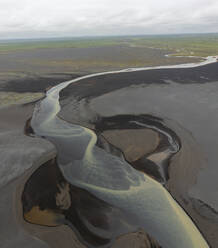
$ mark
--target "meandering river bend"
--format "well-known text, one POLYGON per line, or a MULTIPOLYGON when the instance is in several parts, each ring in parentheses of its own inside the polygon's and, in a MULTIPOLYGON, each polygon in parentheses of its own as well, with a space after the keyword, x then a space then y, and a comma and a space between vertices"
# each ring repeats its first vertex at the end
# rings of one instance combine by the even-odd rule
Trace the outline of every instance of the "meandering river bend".
MULTIPOLYGON (((167 180, 167 161, 175 154, 179 151, 181 145, 178 137, 164 125, 162 121, 152 117, 146 118, 136 117, 128 119, 129 125, 133 125, 137 128, 144 128, 153 130, 164 137, 167 142, 163 148, 155 151, 145 158, 153 163, 160 176, 160 182, 158 182, 146 174, 136 169, 122 157, 109 153, 97 145, 98 137, 94 131, 82 126, 69 123, 59 118, 58 114, 60 110, 59 97, 59 92, 70 84, 89 78, 95 78, 102 75, 147 70, 175 68, 187 68, 200 66, 216 62, 216 57, 208 57, 204 62, 193 64, 189 64, 170 66, 164 66, 148 68, 133 68, 117 71, 98 73, 85 76, 66 82, 62 83, 48 91, 45 98, 41 102, 37 103, 34 112, 31 122, 31 125, 36 135, 47 139, 53 143, 56 147, 58 152, 57 161, 58 166, 66 181, 73 186, 86 191, 110 206, 110 210, 103 210, 106 217, 107 227, 103 229, 101 225, 95 225, 80 213, 80 218, 88 230, 94 235, 108 241, 99 245, 110 246, 118 235, 142 229, 157 241, 160 247, 169 248, 180 247, 178 248, 208 247, 207 243, 190 218, 172 197, 163 186, 167 180)), ((91 247, 96 246, 84 239, 84 243, 91 247)), ((79 230, 78 234, 83 241, 83 235, 79 230)), ((74 228, 72 224, 67 219, 66 223, 74 228)))

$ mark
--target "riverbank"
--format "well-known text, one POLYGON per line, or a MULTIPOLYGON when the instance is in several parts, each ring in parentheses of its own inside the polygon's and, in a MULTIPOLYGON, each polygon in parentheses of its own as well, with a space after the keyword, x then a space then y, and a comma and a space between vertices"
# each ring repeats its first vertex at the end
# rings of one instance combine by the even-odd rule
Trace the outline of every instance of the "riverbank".
POLYGON ((208 206, 211 198, 215 199, 216 178, 211 175, 210 170, 212 171, 216 160, 216 153, 214 149, 216 146, 216 141, 213 134, 217 132, 216 127, 217 120, 210 122, 210 131, 205 132, 208 122, 208 110, 210 113, 210 119, 214 119, 217 115, 214 115, 215 108, 210 106, 216 106, 216 96, 218 78, 216 73, 218 64, 214 63, 196 68, 174 69, 159 69, 155 71, 145 71, 98 76, 97 78, 84 79, 69 86, 61 92, 61 104, 62 108, 59 114, 64 119, 73 123, 78 123, 89 127, 93 127, 93 121, 101 116, 112 116, 120 114, 131 114, 152 113, 165 119, 169 118, 174 120, 179 124, 173 127, 182 139, 182 149, 172 160, 169 172, 170 176, 168 184, 168 189, 179 203, 186 209, 188 213, 193 219, 207 239, 212 247, 216 247, 218 241, 215 237, 218 230, 215 211, 208 206), (191 193, 194 188, 199 188, 199 178, 200 174, 205 176, 200 185, 201 190, 208 193, 198 196, 191 193), (195 114, 200 105, 201 112, 197 115, 195 114), (211 161, 208 165, 208 155, 211 161), (208 182, 210 182, 211 187, 208 187, 208 182), (83 84, 83 88, 78 86, 83 84), (210 149, 204 149, 210 146, 210 149))
POLYGON ((31 117, 34 106, 34 104, 29 104, 27 105, 18 105, 0 109, 0 154, 1 158, 0 179, 0 183, 1 205, 0 210, 1 220, 0 227, 1 231, 0 246, 3 247, 49 247, 43 241, 36 239, 25 231, 21 226, 22 212, 20 195, 16 192, 20 186, 21 188, 23 175, 30 171, 37 166, 56 154, 54 146, 48 142, 44 140, 36 138, 34 139, 24 135, 24 126, 27 119, 31 117))
MULTIPOLYGON (((87 111, 91 110, 98 113, 99 115, 99 106, 101 106, 100 110, 110 115, 114 112, 110 112, 110 108, 114 109, 118 106, 116 101, 114 101, 110 99, 110 105, 104 104, 106 105, 102 105, 102 101, 105 103, 105 99, 107 99, 108 95, 103 95, 106 93, 114 92, 116 96, 116 89, 121 89, 120 94, 121 92, 125 94, 125 88, 123 92, 124 85, 125 80, 127 80, 127 85, 125 86, 131 86, 130 89, 133 89, 135 86, 132 87, 132 85, 137 85, 140 90, 145 87, 145 85, 149 84, 144 81, 143 80, 142 86, 140 82, 141 80, 133 82, 137 79, 137 73, 141 74, 141 79, 146 78, 147 78, 145 74, 140 73, 131 72, 131 73, 126 73, 122 79, 123 81, 121 84, 115 85, 116 83, 114 75, 106 76, 101 76, 100 79, 97 78, 89 80, 88 84, 82 84, 76 83, 76 87, 75 85, 71 86, 74 87, 74 91, 71 89, 68 96, 70 96, 67 100, 66 95, 68 94, 66 89, 64 93, 63 94, 64 98, 61 99, 62 101, 63 110, 61 114, 61 115, 65 115, 66 120, 71 118, 71 122, 72 120, 73 112, 69 112, 68 108, 70 104, 69 98, 71 100, 76 96, 81 96, 81 98, 88 97, 93 98, 94 101, 97 101, 94 105, 92 100, 91 104, 87 103, 85 107, 82 104, 80 107, 83 106, 83 110, 87 111), (89 85, 91 90, 89 93, 86 89, 86 86, 88 86, 89 85), (133 75, 131 74, 134 73, 134 77, 130 78, 128 84, 128 76, 133 75), (104 88, 105 86, 112 87, 109 89, 107 87, 107 91, 105 93, 104 88), (84 92, 83 90, 79 87, 83 85, 84 92), (104 96, 100 99, 101 101, 99 102, 99 98, 96 97, 99 97, 104 96), (96 88, 92 87, 92 83, 94 83, 95 87, 96 88), (98 89, 101 84, 102 82, 102 88, 98 89), (114 84, 109 84, 109 82, 114 82, 114 84), (96 81, 100 83, 95 84, 96 81), (75 95, 71 94, 73 91, 75 95), (98 90, 96 92, 93 90, 98 90), (130 83, 131 81, 132 79, 132 83, 130 83), (110 107, 109 109, 107 108, 110 107)), ((172 180, 174 180, 169 187, 170 191, 174 192, 172 193, 176 198, 183 205, 181 206, 189 205, 190 210, 187 211, 189 211, 190 214, 192 210, 194 212, 190 215, 194 218, 193 216, 197 216, 196 219, 199 218, 196 213, 196 212, 193 207, 192 203, 190 203, 186 204, 187 199, 185 199, 180 195, 184 193, 184 189, 185 191, 185 195, 189 189, 185 188, 185 190, 181 185, 183 184, 183 180, 187 180, 185 178, 186 173, 190 174, 190 176, 194 174, 195 175, 199 173, 199 171, 200 167, 198 166, 196 161, 194 161, 195 168, 191 173, 190 168, 192 168, 193 160, 196 156, 192 155, 190 159, 190 164, 186 161, 186 165, 187 164, 191 165, 192 166, 187 168, 187 167, 183 170, 181 169, 183 164, 183 160, 179 157, 179 160, 173 160, 175 164, 175 170, 171 169, 170 171, 172 180), (184 175, 182 176, 179 184, 176 179, 180 178, 180 175, 184 175)), ((200 70, 194 70, 194 73, 192 73, 188 75, 194 75, 190 77, 193 78, 195 83, 199 82, 198 81, 198 80, 202 80, 202 84, 206 83, 210 83, 214 82, 215 78, 216 78, 215 71, 216 70, 214 66, 210 65, 211 66, 213 66, 206 69, 202 67, 200 70), (209 71, 214 73, 209 73, 205 76, 205 72, 209 71), (202 72, 200 74, 196 73, 198 72, 202 72), (210 77, 205 77, 208 76, 210 77)), ((4 128, 7 128, 7 122, 12 124, 11 129, 15 128, 16 125, 15 122, 16 119, 13 113, 17 113, 19 117, 20 115, 19 113, 25 112, 25 116, 23 116, 23 120, 20 119, 20 123, 24 123, 24 119, 31 117, 27 114, 32 111, 31 107, 27 112, 26 110, 28 109, 22 109, 21 107, 21 111, 18 109, 12 110, 8 110, 8 109, 1 113, 5 121, 2 125, 3 128, 8 131, 8 130, 4 128), (9 118, 11 118, 7 119, 7 114, 9 118), (11 116, 12 116, 14 117, 12 119, 11 116)), ((210 226, 210 231, 208 228, 208 234, 202 230, 202 231, 207 237, 211 244, 213 244, 215 248, 216 247, 215 245, 217 241, 214 237, 214 231, 215 233, 217 227, 215 222, 215 224, 211 225, 211 224, 206 225, 206 227, 210 226)), ((161 87, 166 85, 166 80, 170 80, 163 77, 162 79, 162 76, 166 75, 164 71, 162 75, 161 73, 161 77, 160 81, 163 83, 159 84, 161 85, 157 84, 158 88, 160 85, 161 87)), ((134 97, 130 100, 135 103, 138 102, 139 98, 134 98, 134 97)), ((38 229, 44 230, 39 237, 42 237, 44 232, 48 228, 40 228, 38 229)), ((122 105, 119 105, 119 111, 123 112, 124 109, 122 105)), ((49 237, 47 242, 52 242, 54 241, 51 241, 52 235, 48 235, 49 237)), ((129 99, 126 94, 126 101, 123 102, 123 104, 126 104, 130 98, 129 99)), ((185 151, 183 156, 187 156, 187 150, 189 150, 188 146, 185 151)), ((83 123, 85 123, 85 121, 89 121, 89 119, 82 119, 83 123)), ((131 108, 128 108, 128 104, 127 103, 126 108, 129 112, 131 108)), ((179 75, 185 74, 186 75, 185 71, 179 73, 179 75)), ((192 78, 188 83, 190 84, 194 83, 193 82, 192 78)), ((205 224, 205 221, 201 220, 201 225, 205 224)), ((191 151, 196 145, 197 144, 193 143, 193 148, 192 146, 191 151)), ((35 228, 31 225, 27 228, 31 228, 30 227, 34 229, 35 228)), ((156 75, 156 71, 154 71, 152 75, 156 75)), ((154 84, 150 84, 150 87, 154 87, 154 84)), ((194 181, 192 178, 192 182, 196 183, 196 178, 194 181)), ((158 81, 156 77, 153 82, 154 82, 158 81)), ((198 158, 200 153, 196 153, 198 158)), ((138 108, 138 111, 141 111, 141 108, 138 108)), ((20 133, 22 125, 20 125, 20 133)), ((75 108, 75 105, 70 106, 75 108)), ((89 118, 91 116, 85 116, 86 118, 88 117, 89 118)), ((118 83, 120 78, 118 76, 118 83)), ((182 84, 182 78, 180 78, 181 80, 180 84, 181 82, 182 84)), ((198 159, 202 162, 204 160, 198 159)), ((34 235, 37 233, 33 231, 34 235)), ((135 108, 140 106, 136 105, 135 108)), ((80 109, 81 108, 76 109, 79 111, 80 109)), ((91 123, 87 123, 88 126, 91 123)), ((207 222, 208 224, 210 221, 210 219, 208 223, 208 219, 207 222)), ((145 108, 142 110, 145 111, 145 108)), ((189 199, 189 195, 187 198, 189 199)), ((180 135, 183 136, 183 134, 180 135)), ((185 143, 185 141, 182 142, 185 143)), ((57 241, 56 244, 58 244, 57 241)), ((82 83, 84 82, 79 82, 82 83)), ((173 85, 168 85, 171 86, 173 85)), ((114 99, 116 98, 111 98, 114 99)), ((177 156, 180 157, 179 155, 177 156)), ((28 176, 30 175, 29 173, 28 176)))
MULTIPOLYGON (((52 144, 42 139, 27 137, 24 133, 25 122, 31 117, 33 110, 35 104, 29 104, 25 105, 19 105, 2 108, 0 110, 0 116, 1 120, 0 125, 0 133, 1 139, 0 150, 2 161, 6 166, 4 171, 1 170, 1 188, 0 190, 2 202, 0 210, 2 218, 0 228, 2 230, 0 242, 1 247, 5 247, 6 243, 8 247, 40 247, 44 248, 51 247, 58 248, 64 245, 66 248, 74 246, 76 248, 83 248, 85 247, 79 240, 75 233, 68 226, 64 225, 52 228, 31 224, 25 221, 23 217, 23 208, 21 200, 24 187, 27 181, 35 171, 45 163, 56 156, 56 151, 52 144), (13 156, 10 155, 12 151, 13 156)), ((131 248, 134 244, 134 247, 141 247, 143 242, 145 248, 151 247, 146 234, 141 230, 138 232, 120 237, 114 244, 112 248, 119 248, 123 246, 131 248)))

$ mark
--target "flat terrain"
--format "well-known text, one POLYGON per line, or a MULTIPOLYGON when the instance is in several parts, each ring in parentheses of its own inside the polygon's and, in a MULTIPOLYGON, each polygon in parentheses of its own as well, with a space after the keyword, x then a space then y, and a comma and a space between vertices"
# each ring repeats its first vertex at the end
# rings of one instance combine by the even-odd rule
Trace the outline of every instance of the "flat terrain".
MULTIPOLYGON (((85 79, 70 85, 61 92, 60 102, 62 107, 60 115, 63 119, 73 123, 81 123, 86 126, 94 123, 102 118, 127 114, 138 115, 145 113, 149 113, 164 119, 167 126, 172 128, 180 138, 182 148, 178 154, 172 159, 169 170, 170 176, 167 187, 175 198, 194 220, 213 248, 218 246, 218 239, 214 237, 218 230, 217 218, 218 204, 216 195, 217 181, 217 168, 216 164, 217 158, 217 114, 218 68, 218 63, 213 63, 208 65, 194 68, 164 69, 106 75, 101 76, 94 78, 85 79)), ((117 143, 118 135, 113 130, 114 136, 110 134, 110 141, 117 146, 121 146, 117 143)), ((119 128, 124 128, 121 124, 119 128)), ((133 144, 136 145, 139 140, 133 144)))
MULTIPOLYGON (((61 247, 65 241, 67 247, 84 247, 69 227, 65 226, 49 228, 30 224, 24 221, 21 200, 24 185, 37 168, 56 156, 56 150, 52 144, 44 139, 27 137, 24 133, 24 127, 27 120, 31 117, 34 107, 33 102, 45 96, 46 89, 79 76, 95 72, 117 70, 125 68, 178 64, 202 61, 204 57, 211 55, 218 55, 218 34, 213 34, 202 35, 146 36, 124 37, 35 40, 0 41, 0 152, 2 160, 1 186, 0 191, 3 199, 0 203, 0 212, 3 216, 0 230, 3 230, 0 242, 0 247, 49 247, 61 247)), ((217 213, 218 209, 216 169, 217 153, 217 121, 218 111, 217 101, 218 63, 195 68, 143 71, 118 74, 106 75, 88 79, 72 84, 61 92, 60 102, 62 109, 60 116, 67 121, 93 127, 95 121, 107 116, 127 114, 133 115, 150 114, 163 118, 165 124, 177 134, 181 143, 181 150, 170 160, 169 173, 169 179, 166 186, 173 196, 193 219, 209 243, 214 248, 218 247, 218 220, 217 213)), ((161 136, 149 129, 145 131, 131 130, 103 131, 102 136, 123 151, 129 161, 137 160, 157 147, 161 136), (125 140, 125 134, 129 139, 125 140)), ((142 243, 148 248, 146 235, 140 231, 119 237, 114 247, 140 248, 142 243)))
MULTIPOLYGON (((16 94, 18 93, 27 93, 31 92, 38 93, 42 93, 47 89, 61 82, 69 80, 79 76, 96 72, 116 70, 127 68, 178 64, 201 61, 201 56, 216 55, 218 52, 216 44, 218 39, 217 35, 191 35, 187 36, 148 36, 126 37, 110 37, 67 39, 31 40, 0 41, 0 91, 5 93, 1 93, 1 98, 0 105, 11 104, 13 101, 19 103, 25 102, 27 95, 16 94), (198 57, 186 57, 191 54, 198 57), (185 55, 185 57, 176 57, 176 55, 185 55), (199 52, 192 54, 197 48, 199 52), (165 56, 169 54, 173 56, 165 56)), ((32 100, 37 99, 34 96, 32 100)))
POLYGON ((35 78, 56 80, 60 79, 64 80, 76 74, 88 74, 92 72, 107 71, 132 67, 139 67, 159 65, 181 64, 182 63, 201 61, 201 57, 218 54, 218 49, 217 45, 218 39, 218 35, 212 34, 202 35, 147 36, 125 37, 113 37, 66 39, 34 40, 0 41, 0 90, 6 90, 5 83, 15 80, 29 80, 33 81, 35 78), (164 56, 171 53, 171 57, 164 56), (186 57, 176 57, 177 55, 186 57), (197 56, 195 57, 187 57, 188 56, 197 56))

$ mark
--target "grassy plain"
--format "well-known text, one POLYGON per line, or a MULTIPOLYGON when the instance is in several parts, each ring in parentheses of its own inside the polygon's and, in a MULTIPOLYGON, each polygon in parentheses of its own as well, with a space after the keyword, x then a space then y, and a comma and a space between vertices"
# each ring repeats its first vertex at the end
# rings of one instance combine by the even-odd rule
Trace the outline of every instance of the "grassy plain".
POLYGON ((167 35, 159 36, 143 37, 135 38, 130 42, 137 46, 151 47, 169 50, 175 55, 188 56, 192 55, 197 56, 203 56, 201 57, 216 55, 218 54, 218 34, 197 34, 193 35, 167 35))
POLYGON ((180 64, 201 61, 203 57, 210 55, 218 55, 218 34, 194 34, 190 35, 172 35, 140 36, 101 37, 65 38, 29 40, 0 40, 0 91, 8 92, 19 89, 19 92, 23 92, 24 88, 28 90, 27 84, 32 85, 32 92, 39 92, 56 82, 64 81, 79 75, 89 74, 95 72, 117 70, 127 68, 164 65, 180 64), (164 55, 172 54, 168 57, 164 55), (174 56, 179 54, 181 57, 174 56), (187 57, 191 55, 195 57, 187 57))
POLYGON ((78 38, 52 39, 30 40, 19 40, 11 42, 7 41, 0 42, 0 53, 7 53, 16 51, 21 50, 48 49, 71 48, 86 48, 97 47, 120 46, 124 45, 129 46, 140 47, 153 48, 157 48, 171 51, 173 54, 186 56, 188 55, 203 56, 207 56, 211 55, 218 54, 218 34, 185 34, 181 35, 158 35, 136 36, 105 37, 78 38))
POLYGON ((2 41, 0 44, 0 53, 5 53, 12 52, 20 50, 28 50, 39 49, 60 48, 79 48, 98 47, 115 45, 119 44, 119 41, 115 39, 109 38, 94 38, 86 39, 82 38, 78 39, 69 39, 65 38, 67 39, 51 39, 45 40, 47 39, 37 40, 19 40, 11 42, 7 42, 2 41))

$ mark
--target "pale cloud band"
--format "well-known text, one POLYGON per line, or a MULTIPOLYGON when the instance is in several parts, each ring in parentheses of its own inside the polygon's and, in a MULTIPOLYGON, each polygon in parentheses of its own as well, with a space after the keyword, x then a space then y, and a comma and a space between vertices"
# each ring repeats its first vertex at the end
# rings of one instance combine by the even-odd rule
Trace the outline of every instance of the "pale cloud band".
POLYGON ((113 35, 136 34, 179 33, 202 32, 218 32, 218 0, 212 0, 135 0, 133 1, 127 0, 49 0, 0 0, 0 38, 42 37, 57 36, 75 36, 98 35, 113 35))

